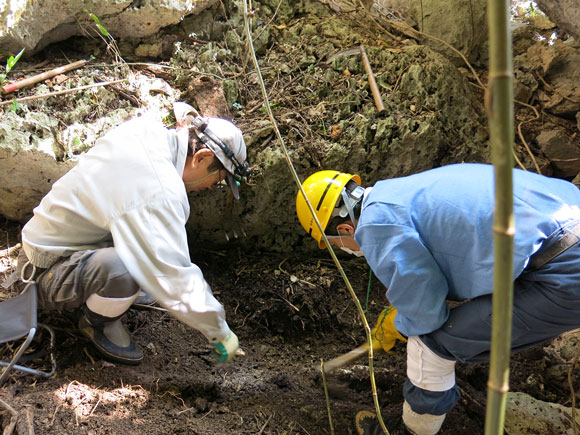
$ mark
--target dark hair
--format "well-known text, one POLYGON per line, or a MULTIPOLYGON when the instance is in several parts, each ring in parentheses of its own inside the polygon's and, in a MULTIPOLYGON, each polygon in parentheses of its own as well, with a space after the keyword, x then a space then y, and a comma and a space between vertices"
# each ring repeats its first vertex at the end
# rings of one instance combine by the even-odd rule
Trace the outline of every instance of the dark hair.
MULTIPOLYGON (((210 149, 207 145, 203 144, 199 139, 193 128, 188 129, 189 134, 188 143, 187 155, 191 157, 198 151, 205 148, 210 149)), ((212 163, 208 167, 208 171, 225 170, 225 167, 221 161, 216 157, 214 152, 214 157, 212 163)))

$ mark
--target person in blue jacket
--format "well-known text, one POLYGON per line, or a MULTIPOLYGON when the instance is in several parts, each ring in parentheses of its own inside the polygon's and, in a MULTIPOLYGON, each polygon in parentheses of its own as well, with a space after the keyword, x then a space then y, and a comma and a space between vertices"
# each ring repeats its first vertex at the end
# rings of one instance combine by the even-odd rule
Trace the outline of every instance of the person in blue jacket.
MULTIPOLYGON (((317 172, 306 179, 302 185, 331 245, 347 252, 364 257, 375 274, 387 288, 386 296, 391 305, 379 317, 378 325, 372 330, 374 346, 377 341, 385 351, 391 350, 397 339, 407 341, 407 379, 404 386, 403 420, 406 430, 419 435, 434 434, 438 432, 447 414, 461 397, 455 381, 455 362, 479 362, 488 360, 490 353, 494 255, 493 245, 494 195, 493 166, 485 164, 454 164, 399 178, 378 181, 373 187, 362 188, 359 176, 333 171, 317 172), (445 301, 466 301, 451 310, 445 301)), ((514 289, 512 351, 516 352, 550 340, 567 331, 580 327, 580 190, 571 182, 513 169, 513 193, 515 224, 513 277, 514 289)), ((304 229, 325 249, 324 240, 300 191, 296 201, 297 214, 304 229)), ((377 419, 368 413, 357 417, 359 433, 381 433, 377 419)))

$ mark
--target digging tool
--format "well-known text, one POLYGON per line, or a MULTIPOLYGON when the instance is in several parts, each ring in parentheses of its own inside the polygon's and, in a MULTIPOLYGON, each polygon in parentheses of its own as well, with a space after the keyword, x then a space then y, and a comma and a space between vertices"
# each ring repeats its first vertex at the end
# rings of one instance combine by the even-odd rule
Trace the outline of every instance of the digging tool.
POLYGON ((379 114, 385 112, 385 107, 370 64, 369 58, 363 45, 342 50, 328 57, 328 59, 324 62, 329 65, 335 57, 344 56, 348 56, 360 54, 364 69, 368 77, 369 86, 374 100, 375 105, 379 114))
POLYGON ((233 239, 237 239, 240 237, 246 237, 246 233, 242 227, 238 216, 233 216, 234 198, 229 192, 226 198, 226 204, 223 216, 221 221, 223 230, 224 230, 226 241, 228 242, 233 239))
POLYGON ((324 370, 327 375, 335 370, 353 362, 368 354, 368 345, 366 343, 344 354, 329 361, 324 363, 324 370))
POLYGON ((378 113, 383 113, 385 110, 384 104, 378 87, 376 83, 374 75, 367 55, 364 46, 360 44, 360 51, 363 63, 364 69, 368 76, 369 84, 378 113))

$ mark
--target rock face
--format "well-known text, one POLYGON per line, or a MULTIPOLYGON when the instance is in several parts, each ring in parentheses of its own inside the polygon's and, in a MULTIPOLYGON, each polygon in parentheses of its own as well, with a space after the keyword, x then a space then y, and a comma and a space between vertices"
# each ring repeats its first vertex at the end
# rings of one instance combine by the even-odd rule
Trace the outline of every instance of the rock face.
POLYGON ((538 0, 538 5, 543 12, 555 23, 562 29, 566 31, 576 39, 576 41, 580 41, 580 10, 577 0, 538 0))
MULTIPOLYGON (((360 55, 331 55, 342 51, 345 43, 355 45, 370 41, 360 20, 349 22, 332 15, 319 3, 305 3, 294 10, 309 19, 292 20, 293 10, 279 9, 287 16, 289 25, 256 30, 259 39, 274 45, 263 71, 267 89, 276 89, 282 82, 285 87, 281 95, 273 94, 272 104, 289 153, 301 180, 320 169, 336 169, 360 174, 366 185, 371 185, 379 179, 401 176, 455 162, 488 162, 486 121, 480 99, 472 93, 466 79, 448 59, 429 48, 410 41, 397 46, 365 45, 386 109, 385 113, 377 113, 360 55)), ((225 44, 176 44, 171 63, 181 68, 175 69, 174 86, 185 90, 192 86, 192 76, 183 75, 185 71, 197 71, 220 78, 233 120, 243 131, 248 147, 248 160, 255 171, 250 183, 241 187, 241 201, 229 202, 225 192, 207 191, 193 194, 190 220, 188 226, 191 245, 226 247, 226 234, 239 245, 272 251, 317 250, 316 244, 306 237, 296 218, 295 200, 298 189, 267 115, 262 108, 261 91, 253 73, 248 74, 242 86, 230 77, 240 75, 239 63, 248 55, 238 37, 243 33, 241 20, 231 20, 237 24, 225 34, 225 44)), ((0 179, 0 186, 11 186, 5 197, 13 202, 0 203, 0 214, 15 220, 24 221, 57 176, 74 163, 75 156, 109 128, 136 113, 134 106, 107 87, 90 92, 24 103, 17 113, 4 108, 0 143, 10 146, 2 153, 0 173, 19 179, 23 186, 38 186, 38 194, 28 196, 11 184, 14 180, 0 179), (49 155, 56 175, 44 176, 47 170, 36 168, 30 154, 44 160, 49 155), (15 172, 23 160, 31 160, 24 176, 15 172), (26 204, 18 204, 22 197, 26 198, 26 204)), ((166 108, 179 97, 194 102, 185 94, 177 96, 164 91, 144 94, 167 95, 162 105, 166 108)), ((275 13, 278 1, 272 0, 269 13, 275 13)), ((90 71, 88 67, 77 72, 84 78, 90 71)), ((70 87, 87 84, 69 79, 70 87)), ((263 11, 270 7, 261 3, 263 11)))
POLYGON ((72 36, 79 35, 95 34, 95 24, 86 11, 90 11, 98 17, 101 25, 112 35, 119 39, 134 38, 143 38, 155 34, 163 27, 178 23, 187 15, 199 13, 209 6, 216 4, 218 0, 152 0, 140 1, 116 0, 112 1, 52 0, 39 1, 28 0, 19 2, 10 1, 0 3, 0 47, 9 52, 15 54, 25 47, 27 54, 37 52, 51 43, 64 40, 72 36))
POLYGON ((515 100, 541 107, 542 111, 552 116, 542 120, 541 128, 528 136, 550 163, 551 175, 568 179, 576 177, 580 172, 580 138, 578 124, 580 105, 580 83, 578 73, 580 69, 580 50, 571 43, 556 40, 553 44, 546 41, 537 41, 514 57, 515 87, 515 100), (562 129, 562 124, 567 127, 562 129))
MULTIPOLYGON (((488 32, 486 12, 487 0, 458 0, 454 1, 426 0, 410 2, 403 0, 375 0, 373 7, 380 15, 387 17, 401 15, 406 19, 407 23, 422 32, 444 41, 460 52, 472 61, 478 57, 484 44, 488 38, 488 32)), ((434 39, 425 36, 424 43, 451 58, 455 60, 458 64, 463 62, 459 55, 444 44, 434 39)))
POLYGON ((52 148, 53 142, 51 130, 56 128, 57 121, 41 113, 28 113, 22 117, 13 112, 9 112, 3 115, 0 125, 0 190, 0 213, 10 220, 23 221, 30 217, 33 209, 50 189, 53 183, 72 167, 72 163, 57 162, 52 148))
MULTIPOLYGON (((140 111, 131 106, 128 100, 122 99, 111 88, 98 87, 88 91, 68 94, 55 99, 48 98, 21 104, 19 109, 8 109, 4 106, 0 124, 0 214, 11 220, 25 222, 32 214, 33 209, 50 189, 55 181, 73 167, 79 154, 90 149, 98 137, 111 128, 129 117, 138 115, 140 111), (93 119, 97 114, 101 115, 97 120, 93 119)), ((146 106, 143 110, 159 110, 160 106, 169 107, 177 97, 165 81, 141 76, 141 80, 133 79, 132 90, 146 106)), ((54 86, 58 91, 66 86, 75 87, 74 80, 68 80, 62 85, 54 86)), ((93 81, 87 68, 82 80, 85 85, 93 81)), ((43 84, 35 88, 40 94, 47 93, 47 85, 43 84)))
MULTIPOLYGON (((508 393, 508 398, 506 410, 505 425, 505 431, 511 435, 544 434, 559 434, 563 435, 567 434, 571 435, 576 433, 572 427, 572 408, 567 407, 557 404, 541 401, 523 393, 508 393)), ((580 417, 576 410, 576 425, 580 425, 580 417)))
POLYGON ((2 169, 0 177, 0 213, 10 220, 19 221, 26 221, 32 214, 32 210, 49 190, 54 182, 68 171, 73 166, 73 162, 56 162, 52 156, 41 152, 25 151, 18 153, 12 153, 3 146, 0 150, 0 165, 2 169), (30 177, 31 172, 35 175, 30 177))
MULTIPOLYGON (((295 21, 270 37, 277 41, 268 65, 271 69, 263 71, 267 90, 286 82, 283 94, 300 96, 289 105, 287 98, 273 101, 282 105, 272 108, 291 158, 301 181, 314 172, 324 169, 335 169, 360 175, 365 185, 372 185, 379 179, 401 176, 456 162, 488 162, 486 121, 479 98, 472 93, 466 79, 448 59, 428 47, 410 43, 396 47, 367 45, 366 50, 386 108, 384 114, 378 114, 368 87, 368 83, 359 54, 339 54, 344 47, 336 41, 348 41, 353 45, 366 40, 359 34, 360 28, 332 16, 320 18, 310 15, 308 19, 295 21)), ((279 142, 273 134, 272 126, 266 114, 252 109, 261 107, 260 97, 254 93, 256 100, 245 101, 240 113, 241 127, 246 137, 250 159, 256 174, 250 185, 242 186, 241 201, 233 203, 233 215, 239 225, 237 244, 254 249, 284 252, 291 250, 318 250, 316 244, 306 236, 296 217, 295 200, 298 188, 291 174, 279 142)), ((209 210, 227 210, 224 199, 217 196, 215 192, 200 192, 192 195, 192 215, 188 226, 191 244, 226 243, 224 223, 209 210)), ((193 51, 183 56, 188 59, 203 59, 207 54, 193 51)), ((259 92, 256 82, 249 82, 252 92, 259 92)))
POLYGON ((526 55, 528 65, 534 65, 538 67, 536 73, 545 90, 539 96, 540 101, 546 109, 555 115, 567 118, 573 118, 580 109, 580 78, 577 73, 580 69, 580 50, 557 39, 552 46, 545 43, 538 43, 529 48, 526 55))

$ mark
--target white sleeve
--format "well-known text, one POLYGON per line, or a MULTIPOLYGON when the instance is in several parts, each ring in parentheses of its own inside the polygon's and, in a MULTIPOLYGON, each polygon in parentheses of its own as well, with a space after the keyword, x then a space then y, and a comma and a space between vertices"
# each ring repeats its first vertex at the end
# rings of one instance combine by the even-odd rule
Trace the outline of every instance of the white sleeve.
POLYGON ((188 212, 181 204, 164 199, 160 199, 135 208, 119 216, 109 224, 116 250, 129 272, 139 285, 180 320, 199 331, 211 342, 221 341, 230 330, 225 320, 224 308, 215 298, 199 267, 190 261, 185 225, 188 212))

